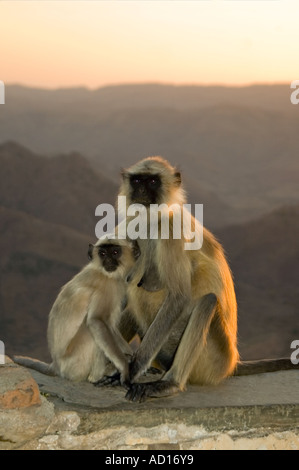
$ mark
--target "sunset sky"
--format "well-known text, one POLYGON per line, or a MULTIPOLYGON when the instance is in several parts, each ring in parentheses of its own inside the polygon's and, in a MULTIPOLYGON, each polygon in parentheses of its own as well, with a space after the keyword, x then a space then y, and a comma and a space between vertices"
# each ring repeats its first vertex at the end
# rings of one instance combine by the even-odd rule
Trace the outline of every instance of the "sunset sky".
POLYGON ((182 1, 170 0, 128 1, 124 0, 72 1, 0 1, 0 79, 6 84, 15 83, 48 88, 75 86, 85 86, 93 88, 111 84, 149 82, 156 82, 180 84, 237 84, 290 82, 299 78, 299 0, 250 0, 246 1, 234 0, 204 0, 182 1))

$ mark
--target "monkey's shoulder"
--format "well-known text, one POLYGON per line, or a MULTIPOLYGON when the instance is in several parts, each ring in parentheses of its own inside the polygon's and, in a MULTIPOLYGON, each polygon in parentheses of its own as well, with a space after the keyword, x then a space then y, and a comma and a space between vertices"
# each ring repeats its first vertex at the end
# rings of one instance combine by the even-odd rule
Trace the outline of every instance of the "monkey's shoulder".
POLYGON ((100 269, 90 263, 89 263, 66 284, 63 286, 62 290, 75 291, 79 289, 97 290, 101 287, 104 288, 108 286, 118 285, 119 281, 115 278, 109 277, 103 273, 100 269))

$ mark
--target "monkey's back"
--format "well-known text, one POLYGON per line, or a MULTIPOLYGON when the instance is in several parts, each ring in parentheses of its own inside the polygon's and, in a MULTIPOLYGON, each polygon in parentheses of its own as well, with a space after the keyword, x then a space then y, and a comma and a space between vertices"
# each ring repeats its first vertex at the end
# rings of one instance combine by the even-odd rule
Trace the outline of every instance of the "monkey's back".
POLYGON ((100 287, 104 277, 100 271, 88 265, 87 265, 65 285, 62 288, 54 303, 49 315, 48 328, 48 333, 47 333, 49 349, 53 360, 64 355, 70 342, 81 326, 87 314, 89 304, 92 295, 100 287))

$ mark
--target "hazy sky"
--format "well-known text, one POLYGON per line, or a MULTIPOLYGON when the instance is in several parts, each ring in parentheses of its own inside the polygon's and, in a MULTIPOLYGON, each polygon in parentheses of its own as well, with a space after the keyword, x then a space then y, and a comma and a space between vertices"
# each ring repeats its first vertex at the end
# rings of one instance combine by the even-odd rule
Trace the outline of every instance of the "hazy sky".
POLYGON ((86 86, 94 88, 104 85, 134 82, 163 82, 179 84, 246 84, 255 82, 290 82, 299 78, 299 0, 230 0, 186 0, 182 1, 170 0, 128 1, 124 0, 66 1, 25 1, 0 1, 0 79, 7 83, 16 83, 44 87, 86 86))

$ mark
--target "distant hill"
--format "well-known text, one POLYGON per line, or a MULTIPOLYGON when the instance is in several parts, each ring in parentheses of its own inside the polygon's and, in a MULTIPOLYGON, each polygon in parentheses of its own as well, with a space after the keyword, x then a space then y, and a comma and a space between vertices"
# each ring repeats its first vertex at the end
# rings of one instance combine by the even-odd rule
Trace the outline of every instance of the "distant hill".
POLYGON ((100 104, 103 112, 117 109, 160 108, 170 108, 180 110, 206 108, 212 106, 229 104, 253 107, 262 107, 269 110, 288 110, 291 92, 290 84, 286 83, 272 85, 268 84, 260 84, 236 87, 232 86, 204 85, 180 85, 149 83, 143 84, 130 84, 106 86, 93 90, 82 87, 53 89, 32 88, 20 85, 6 85, 6 103, 11 102, 15 107, 21 103, 30 106, 34 105, 37 110, 44 109, 45 106, 51 109, 68 106, 74 109, 80 107, 88 107, 93 111, 97 112, 100 104), (33 90, 37 99, 32 103, 32 94, 33 90))
POLYGON ((48 316, 51 307, 61 287, 88 262, 87 256, 88 244, 93 238, 61 225, 50 223, 23 212, 5 208, 0 206, 0 250, 1 254, 0 263, 0 336, 6 346, 6 354, 30 354, 44 359, 48 358, 46 335, 48 316))
POLYGON ((76 153, 49 158, 40 156, 13 142, 0 145, 0 312, 0 338, 5 342, 8 353, 30 354, 42 358, 47 358, 46 330, 49 311, 60 289, 87 261, 88 243, 96 241, 95 228, 97 220, 94 209, 102 202, 114 203, 118 186, 107 178, 93 169, 88 161, 76 153))
POLYGON ((94 239, 95 209, 102 202, 114 203, 119 183, 120 168, 125 167, 148 155, 161 155, 180 168, 190 204, 204 203, 204 225, 213 230, 225 247, 235 278, 239 308, 239 344, 243 358, 289 355, 289 342, 299 338, 298 291, 298 244, 299 170, 298 107, 290 104, 290 85, 239 87, 180 87, 154 84, 105 87, 98 90, 76 89, 44 90, 13 86, 6 86, 6 104, 0 108, 0 336, 13 352, 47 357, 45 334, 48 312, 59 289, 86 261, 86 245, 94 239))
MULTIPOLYGON (((259 219, 238 226, 228 227, 220 231, 221 239, 225 245, 228 253, 235 267, 239 271, 238 275, 238 279, 251 284, 258 288, 268 288, 270 284, 274 289, 281 289, 288 295, 299 298, 298 280, 299 268, 299 240, 298 236, 299 232, 299 205, 283 207, 274 211, 259 219), (242 269, 244 261, 246 259, 246 270, 242 269)), ((298 313, 298 323, 299 321, 299 311, 298 313)))
POLYGON ((0 145, 0 204, 8 208, 20 210, 51 223, 62 224, 93 236, 96 223, 95 210, 100 203, 115 203, 118 185, 102 174, 94 170, 86 159, 77 153, 62 155, 51 158, 44 158, 13 142, 0 145))
MULTIPOLYGON (((97 220, 95 216, 95 208, 102 203, 115 204, 120 178, 120 167, 114 181, 102 173, 95 170, 87 159, 77 153, 52 157, 47 157, 37 154, 14 142, 6 142, 0 146, 0 203, 6 207, 23 211, 50 222, 66 225, 82 232, 93 234, 97 220)), ((214 193, 199 186, 192 179, 184 178, 188 196, 188 202, 193 204, 198 203, 204 204, 204 212, 205 224, 212 228, 235 222, 235 212, 214 193)))
POLYGON ((42 155, 70 154, 73 150, 81 152, 104 177, 117 181, 120 167, 125 167, 148 155, 161 155, 182 167, 183 175, 192 188, 191 198, 199 202, 197 191, 207 191, 207 195, 218 199, 225 207, 225 214, 219 224, 208 225, 212 227, 245 221, 266 213, 280 206, 299 202, 298 184, 299 174, 298 107, 290 103, 290 85, 260 85, 245 87, 179 86, 147 84, 106 87, 91 91, 83 88, 75 89, 46 90, 12 86, 6 86, 6 104, 0 108, 0 141, 14 140, 42 155))
POLYGON ((299 205, 279 209, 264 217, 242 225, 229 227, 218 231, 218 237, 225 247, 235 279, 239 308, 239 324, 240 348, 246 359, 266 356, 288 356, 290 352, 290 345, 293 340, 299 338, 299 314, 298 310, 299 294, 298 284, 299 272, 299 205))
MULTIPOLYGON (((299 246, 298 242, 299 226, 299 206, 282 208, 260 219, 238 226, 232 226, 217 230, 216 235, 224 246, 234 275, 239 309, 239 347, 243 359, 284 356, 288 355, 291 341, 299 338, 299 316, 297 307, 299 300, 298 282, 299 270, 299 246)), ((94 238, 63 225, 51 223, 20 211, 0 207, 0 250, 2 254, 0 260, 0 336, 5 342, 8 354, 19 353, 48 359, 46 339, 47 318, 51 307, 61 286, 71 278, 87 261, 86 253, 88 244, 94 238)))

